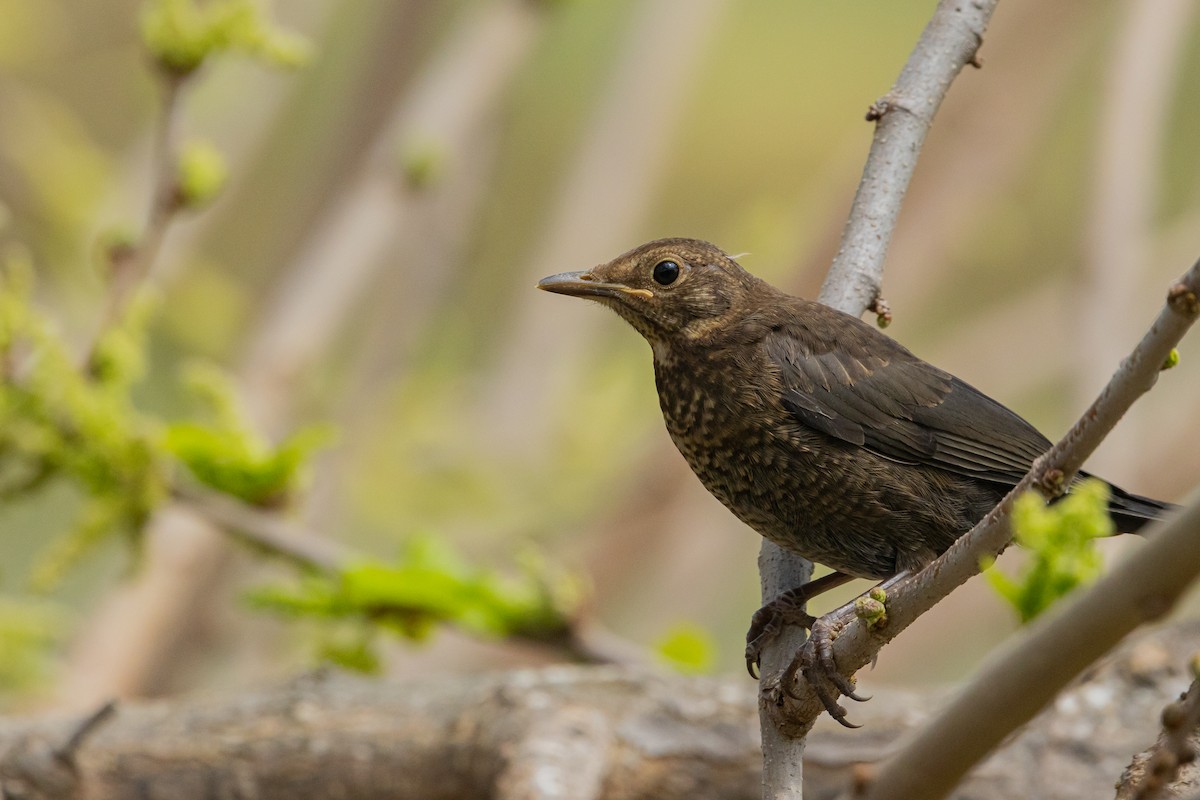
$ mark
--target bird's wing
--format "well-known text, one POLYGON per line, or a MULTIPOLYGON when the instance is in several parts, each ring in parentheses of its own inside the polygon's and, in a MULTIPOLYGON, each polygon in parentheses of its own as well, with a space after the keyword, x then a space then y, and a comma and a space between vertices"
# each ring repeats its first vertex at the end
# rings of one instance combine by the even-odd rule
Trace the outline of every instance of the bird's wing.
POLYGON ((783 405, 805 426, 896 461, 934 466, 952 472, 1004 484, 1015 484, 1028 470, 1033 460, 1051 446, 1049 441, 1021 417, 959 379, 923 361, 887 337, 853 329, 847 332, 859 347, 821 345, 809 337, 800 338, 783 328, 768 335, 764 342, 767 355, 780 372, 783 405))

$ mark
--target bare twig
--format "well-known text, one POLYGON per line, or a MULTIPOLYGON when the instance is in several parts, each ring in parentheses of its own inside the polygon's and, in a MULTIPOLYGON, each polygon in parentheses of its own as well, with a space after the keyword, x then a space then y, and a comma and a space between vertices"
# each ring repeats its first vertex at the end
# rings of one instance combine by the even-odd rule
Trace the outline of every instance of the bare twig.
MULTIPOLYGON (((880 296, 885 253, 924 137, 954 77, 974 58, 995 5, 995 0, 974 4, 966 14, 960 4, 942 0, 922 34, 891 92, 871 108, 877 121, 874 139, 837 255, 830 268, 819 297, 820 301, 856 316, 877 303, 880 296)), ((787 630, 763 650, 760 689, 760 724, 763 732, 764 756, 763 798, 769 800, 801 797, 800 766, 807 726, 792 727, 778 713, 779 679, 797 645, 803 642, 803 631, 787 630)), ((764 540, 759 557, 763 603, 811 577, 812 565, 764 540)))
POLYGON ((867 118, 877 120, 873 141, 837 256, 833 261, 819 297, 823 303, 856 315, 872 305, 879 295, 887 247, 924 138, 952 82, 965 65, 972 63, 998 0, 987 0, 965 3, 954 0, 941 0, 891 91, 873 104, 867 118))
POLYGON ((67 739, 54 753, 56 759, 65 765, 74 765, 77 753, 86 741, 105 723, 111 719, 116 714, 117 704, 111 700, 104 703, 92 713, 85 716, 78 724, 67 739))
POLYGON ((881 766, 867 790, 855 797, 930 800, 946 796, 969 770, 1012 731, 1033 717, 1063 686, 1135 628, 1168 612, 1200 571, 1200 502, 1162 526, 1148 545, 1080 595, 1064 602, 1063 607, 1038 624, 1016 645, 989 663, 961 694, 929 722, 896 755, 881 766))
POLYGON ((354 561, 354 552, 331 538, 314 533, 281 519, 277 514, 252 507, 221 493, 196 487, 174 487, 173 494, 190 508, 243 542, 294 563, 302 567, 324 573, 337 573, 354 561))
MULTIPOLYGON (((819 297, 821 302, 857 316, 878 301, 887 246, 924 137, 955 76, 974 59, 997 0, 967 4, 941 0, 891 91, 873 105, 871 117, 877 120, 874 138, 837 255, 832 263, 819 297)), ((809 725, 794 726, 778 714, 778 680, 802 634, 787 632, 763 651, 760 702, 764 732, 764 798, 799 797, 798 775, 776 773, 779 764, 799 764, 803 749, 802 735, 809 725), (769 727, 787 735, 765 734, 769 727)), ((802 560, 764 541, 760 555, 764 603, 795 585, 812 571, 802 560)))
MULTIPOLYGON (((1165 791, 1178 777, 1182 766, 1195 760, 1196 751, 1191 741, 1200 723, 1200 678, 1194 678, 1188 689, 1181 697, 1164 708, 1162 714, 1162 730, 1156 743, 1146 751, 1138 755, 1124 773, 1117 787, 1116 800, 1156 800, 1165 796, 1165 791)), ((1190 665, 1193 675, 1197 675, 1199 655, 1193 654, 1190 665)))
POLYGON ((154 186, 143 227, 135 243, 117 243, 105 254, 109 275, 110 285, 101 319, 96 332, 89 344, 84 363, 89 370, 93 368, 97 347, 104 333, 119 322, 138 288, 147 277, 160 251, 168 229, 181 208, 176 161, 179 131, 181 90, 187 79, 185 75, 160 69, 162 100, 154 140, 152 160, 154 186))
MULTIPOLYGON (((1193 507, 1167 526, 1156 541, 1030 635, 1025 644, 1005 659, 1002 678, 994 665, 901 752, 883 767, 862 797, 934 798, 951 789, 966 770, 1017 726, 1028 719, 1070 679, 1137 625, 1163 614, 1200 570, 1200 539, 1194 534, 1200 523, 1200 506, 1193 507)), ((1169 291, 1167 304, 1150 329, 1087 412, 985 519, 927 568, 894 589, 888 601, 889 624, 877 632, 856 621, 849 624, 835 643, 838 663, 847 672, 867 664, 885 643, 979 570, 980 558, 1001 552, 1010 541, 1009 518, 1014 500, 1026 491, 1047 484, 1064 485, 1132 403, 1153 385, 1166 357, 1200 312, 1200 261, 1169 291)))

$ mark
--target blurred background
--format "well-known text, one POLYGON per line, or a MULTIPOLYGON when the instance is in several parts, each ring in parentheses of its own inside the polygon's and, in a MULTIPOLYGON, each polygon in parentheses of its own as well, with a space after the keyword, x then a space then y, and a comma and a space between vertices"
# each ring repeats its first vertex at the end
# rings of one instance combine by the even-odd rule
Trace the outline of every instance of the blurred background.
MULTIPOLYGON (((932 2, 730 0, 289 0, 269 10, 276 22, 312 42, 310 62, 288 73, 231 56, 204 68, 183 97, 183 129, 214 143, 228 159, 230 184, 211 207, 174 225, 150 276, 165 298, 150 330, 150 372, 135 394, 139 407, 168 419, 187 412, 178 371, 198 357, 227 367, 256 426, 275 439, 306 423, 330 421, 338 438, 316 459, 307 494, 287 514, 326 536, 386 556, 419 533, 449 542, 467 559, 505 569, 526 552, 583 575, 590 615, 650 651, 680 630, 701 630, 711 643, 713 672, 741 671, 744 627, 759 603, 755 560, 760 540, 702 490, 662 430, 647 345, 603 308, 534 291, 538 277, 600 263, 652 237, 688 236, 712 240, 754 272, 801 295, 815 296, 835 250, 871 139, 864 112, 893 82, 933 8, 932 2)), ((1065 431, 1158 312, 1166 285, 1200 253, 1200 35, 1193 3, 1003 0, 981 51, 983 66, 959 77, 926 143, 888 259, 884 290, 896 318, 887 333, 1026 416, 1053 439, 1065 431)), ((138 224, 147 202, 158 91, 140 41, 135 0, 0 0, 0 245, 25 249, 37 267, 39 303, 76 342, 94 333, 107 291, 93 254, 101 230, 138 224)), ((0 689, 5 707, 81 706, 105 697, 259 685, 313 665, 314 628, 246 608, 245 591, 289 570, 246 554, 185 513, 156 517, 147 555, 135 571, 125 542, 108 541, 43 602, 54 642, 32 678, 0 689)), ((1138 406, 1088 467, 1133 491, 1182 502, 1200 477, 1200 375, 1194 342, 1184 342, 1181 361, 1138 406)), ((977 579, 887 648, 868 681, 926 685, 958 679, 1016 627, 1013 612, 977 579)), ((72 486, 53 484, 0 505, 0 597, 28 599, 27 573, 81 502, 72 486)), ((443 631, 420 646, 387 640, 383 667, 388 673, 422 675, 547 662, 547 651, 443 631)), ((821 610, 868 588, 862 581, 817 606, 821 610)))

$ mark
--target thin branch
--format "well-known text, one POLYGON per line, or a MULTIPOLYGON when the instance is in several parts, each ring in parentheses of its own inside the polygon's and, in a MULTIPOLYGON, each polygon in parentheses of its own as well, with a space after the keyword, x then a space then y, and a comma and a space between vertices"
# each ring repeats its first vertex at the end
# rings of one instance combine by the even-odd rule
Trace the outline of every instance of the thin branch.
POLYGON ((897 800, 933 800, 947 795, 974 765, 1014 730, 1032 718, 1060 689, 1137 627, 1166 614, 1200 573, 1200 502, 1161 527, 1148 545, 1080 595, 1064 602, 1063 607, 1031 628, 1018 644, 988 664, 971 684, 877 771, 868 789, 855 797, 897 800))
MULTIPOLYGON (((818 299, 822 302, 856 316, 880 302, 884 258, 923 140, 952 81, 966 64, 973 62, 997 0, 985 0, 964 8, 959 2, 941 1, 915 47, 891 92, 873 105, 868 118, 877 120, 873 141, 837 256, 831 265, 818 299)), ((764 649, 761 659, 760 712, 764 759, 763 800, 788 800, 802 796, 800 768, 808 725, 794 726, 779 713, 778 693, 780 675, 803 638, 803 632, 791 628, 764 649)), ((764 540, 759 557, 763 603, 812 576, 812 565, 764 540)))
POLYGON ((96 349, 105 332, 119 322, 138 288, 146 279, 160 251, 168 229, 182 207, 180 198, 176 163, 181 112, 180 96, 188 76, 160 69, 162 99, 155 133, 152 159, 154 188, 143 227, 136 243, 115 245, 106 255, 108 262, 110 286, 103 313, 96 332, 89 344, 84 363, 89 370, 94 367, 96 349))
MULTIPOLYGON (((763 648, 760 659, 759 717, 763 757, 763 800, 803 800, 802 766, 806 742, 803 732, 781 722, 776 697, 779 680, 794 655, 805 644, 806 632, 801 626, 786 626, 780 635, 763 648)), ((809 561, 787 551, 764 539, 758 558, 762 601, 765 605, 788 590, 802 585, 812 578, 813 566, 809 561)))
POLYGON ((311 532, 302 527, 283 520, 277 514, 254 508, 224 494, 196 487, 174 487, 172 494, 189 508, 220 527, 235 538, 258 549, 283 558, 303 568, 328 574, 340 572, 356 560, 354 551, 325 536, 311 532))
POLYGON ((69 767, 73 767, 79 750, 103 725, 113 718, 117 709, 117 703, 111 700, 104 703, 93 712, 85 716, 77 725, 63 744, 53 752, 56 760, 69 767))
MULTIPOLYGON (((1116 800, 1161 800, 1166 794, 1167 788, 1178 779, 1181 767, 1195 760, 1196 752, 1191 740, 1200 724, 1200 677, 1196 677, 1182 696, 1165 707, 1162 713, 1162 731, 1156 743, 1144 753, 1138 755, 1118 783, 1116 800)), ((1196 676, 1197 658, 1194 654, 1191 663, 1192 674, 1196 676)))
MULTIPOLYGON (((950 0, 941 0, 915 46, 891 91, 873 105, 868 118, 877 121, 873 141, 837 256, 832 263, 819 296, 821 302, 856 316, 879 302, 886 250, 924 138, 954 78, 967 64, 975 63, 976 54, 998 0, 983 0, 967 4, 950 0)), ((764 798, 798 797, 799 784, 786 785, 787 775, 775 773, 784 764, 799 764, 803 749, 803 737, 810 724, 796 725, 779 714, 778 681, 802 635, 790 630, 762 652, 760 703, 764 742, 764 798), (767 736, 768 729, 784 734, 767 736)), ((764 603, 811 575, 811 565, 765 541, 759 554, 764 603)))
MULTIPOLYGON (((1164 527, 1154 542, 1030 634, 1024 644, 983 672, 960 697, 878 772, 861 797, 936 798, 949 791, 967 770, 1015 728, 1033 716, 1066 683, 1135 627, 1168 611, 1180 592, 1200 573, 1200 508, 1197 504, 1164 527)), ((1060 490, 1135 400, 1153 385, 1168 354, 1200 313, 1200 265, 1198 261, 1168 293, 1168 302, 1144 338, 1122 364, 1099 397, 1063 439, 1037 461, 1023 480, 973 529, 924 570, 893 589, 888 600, 889 623, 880 631, 872 631, 856 619, 842 631, 834 645, 839 667, 848 673, 871 661, 882 646, 967 579, 978 573, 982 557, 1000 553, 1010 541, 1009 518, 1015 499, 1031 488, 1060 490)), ((805 712, 811 720, 820 712, 806 701, 805 712)))
POLYGON ((968 64, 976 63, 976 54, 998 0, 979 0, 967 3, 956 0, 941 0, 891 91, 872 105, 867 118, 877 120, 874 138, 838 252, 830 268, 819 297, 822 303, 856 315, 874 304, 880 293, 885 256, 903 199, 909 185, 924 138, 954 78, 968 64))
MULTIPOLYGON (((280 518, 277 514, 252 507, 220 493, 199 487, 173 487, 172 493, 177 500, 244 544, 268 554, 280 557, 301 567, 334 577, 356 563, 364 563, 371 557, 321 534, 280 518)), ((510 639, 550 649, 562 656, 584 663, 638 665, 646 662, 644 649, 610 632, 585 613, 578 613, 568 620, 564 628, 558 631, 516 633, 510 639)))

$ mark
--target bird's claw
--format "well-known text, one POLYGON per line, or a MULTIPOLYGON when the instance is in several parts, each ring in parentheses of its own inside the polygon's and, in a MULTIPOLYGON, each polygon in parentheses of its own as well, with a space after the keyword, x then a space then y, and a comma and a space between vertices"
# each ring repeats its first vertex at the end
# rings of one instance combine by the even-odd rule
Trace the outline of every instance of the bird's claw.
POLYGON ((833 639, 831 623, 822 618, 810 625, 811 634, 809 640, 800 648, 782 676, 781 687, 785 694, 795 699, 800 699, 796 690, 797 676, 802 675, 831 717, 845 727, 852 728, 862 727, 848 721, 846 709, 836 702, 837 693, 857 702, 864 702, 871 697, 859 695, 853 682, 838 670, 834 656, 832 643, 833 639))
POLYGON ((746 637, 745 657, 747 669, 751 677, 757 680, 760 676, 759 670, 762 650, 781 633, 786 623, 798 624, 810 630, 815 622, 815 618, 799 609, 791 606, 783 607, 773 602, 758 609, 753 615, 746 637))

